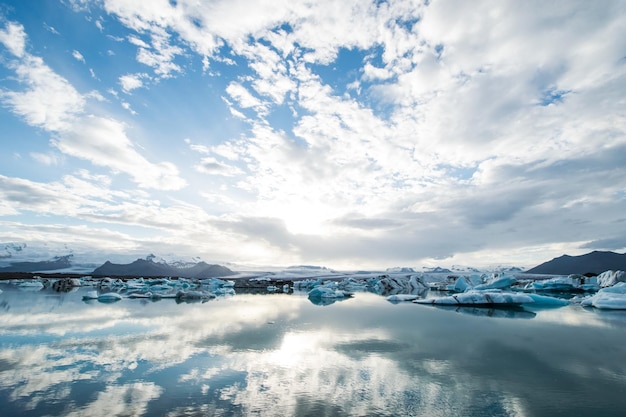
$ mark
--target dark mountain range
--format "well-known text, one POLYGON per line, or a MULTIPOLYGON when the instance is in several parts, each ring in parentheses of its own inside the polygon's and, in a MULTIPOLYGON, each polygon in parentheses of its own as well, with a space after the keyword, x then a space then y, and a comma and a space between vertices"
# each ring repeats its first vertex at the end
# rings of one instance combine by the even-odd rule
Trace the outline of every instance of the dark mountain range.
POLYGON ((113 276, 160 277, 165 276, 191 278, 200 278, 223 277, 235 274, 234 272, 224 266, 216 265, 211 265, 204 262, 200 262, 192 266, 186 267, 179 267, 170 265, 166 263, 156 263, 151 260, 142 259, 138 259, 130 264, 115 264, 108 261, 93 271, 91 275, 102 276, 108 275, 113 276))
POLYGON ((50 271, 63 269, 72 267, 71 262, 72 255, 67 255, 65 256, 56 257, 50 260, 46 261, 28 262, 30 261, 18 262, 12 263, 8 266, 0 268, 0 272, 27 272, 50 271))
POLYGON ((626 270, 626 253, 622 254, 606 251, 594 251, 590 253, 578 256, 574 256, 564 255, 530 269, 525 273, 562 275, 591 273, 598 274, 608 270, 626 270))

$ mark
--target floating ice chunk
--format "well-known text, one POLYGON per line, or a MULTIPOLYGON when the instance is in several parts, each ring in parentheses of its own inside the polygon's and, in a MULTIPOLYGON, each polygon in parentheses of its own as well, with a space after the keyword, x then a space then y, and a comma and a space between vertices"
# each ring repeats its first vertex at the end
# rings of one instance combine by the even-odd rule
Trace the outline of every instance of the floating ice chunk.
POLYGON ((147 285, 142 278, 134 280, 130 280, 125 283, 125 288, 128 290, 138 290, 147 288, 147 285))
POLYGON ((293 282, 294 288, 300 290, 311 289, 323 284, 322 279, 321 278, 314 280, 315 279, 310 279, 298 280, 293 282))
POLYGON ((626 282, 619 282, 613 286, 602 289, 596 294, 581 301, 581 306, 590 306, 602 309, 613 309, 626 310, 626 282))
POLYGON ((271 278, 267 276, 263 276, 263 277, 250 278, 249 281, 264 282, 268 282, 272 280, 271 278))
POLYGON ((483 284, 476 285, 474 288, 476 290, 480 290, 501 289, 505 289, 509 288, 516 283, 517 283, 517 279, 511 276, 505 276, 507 275, 499 277, 495 277, 488 282, 483 284))
POLYGON ((113 292, 108 292, 97 296, 98 301, 103 302, 113 302, 118 301, 122 299, 122 297, 120 294, 113 292))
POLYGON ((582 306, 589 306, 601 309, 626 310, 626 294, 608 293, 599 293, 595 295, 584 299, 581 303, 582 306))
POLYGON ((569 301, 564 299, 553 297, 536 294, 530 293, 525 294, 532 298, 534 302, 532 306, 543 307, 559 307, 569 305, 569 301))
POLYGON ((340 290, 336 289, 331 286, 318 286, 311 290, 308 294, 308 298, 345 298, 353 296, 353 293, 344 290, 340 290))
POLYGON ((429 287, 422 281, 420 277, 416 275, 406 276, 391 276, 383 275, 376 281, 372 285, 375 292, 382 295, 389 294, 423 294, 429 287))
POLYGON ((614 285, 618 283, 618 282, 622 282, 626 281, 626 273, 620 270, 616 271, 609 270, 602 273, 596 277, 598 283, 601 288, 609 287, 614 285))
POLYGON ((169 285, 165 284, 154 284, 149 287, 150 291, 155 292, 165 292, 173 290, 173 287, 169 285))
POLYGON ((487 306, 500 305, 518 305, 528 303, 534 303, 534 301, 529 295, 510 292, 497 292, 475 291, 470 291, 463 293, 445 297, 424 299, 418 299, 413 301, 414 303, 423 304, 446 305, 483 305, 487 306))
POLYGON ((209 292, 201 291, 182 291, 182 290, 177 292, 176 299, 183 300, 207 300, 215 297, 215 295, 209 292))
POLYGON ((626 282, 620 282, 610 287, 604 288, 599 291, 599 293, 611 293, 622 294, 626 294, 626 282))
POLYGON ((350 277, 343 280, 339 283, 338 287, 343 290, 347 290, 347 291, 351 292, 364 291, 362 292, 368 291, 368 283, 362 279, 358 280, 354 278, 350 277))
POLYGON ((289 284, 284 284, 282 289, 284 293, 288 293, 290 289, 290 288, 289 284))
POLYGON ((421 296, 417 295, 411 294, 396 294, 387 297, 387 301, 394 302, 399 302, 412 301, 417 299, 421 296))
POLYGON ((474 285, 470 279, 470 278, 465 276, 461 276, 456 279, 454 284, 447 287, 447 290, 461 293, 472 289, 474 285))
POLYGON ((525 288, 541 291, 567 292, 576 291, 595 291, 599 289, 598 282, 595 277, 590 278, 580 275, 572 275, 565 277, 557 277, 545 280, 534 281, 525 288))
POLYGON ((90 291, 83 295, 83 300, 94 300, 98 299, 98 295, 97 291, 93 290, 95 291, 90 291))
POLYGON ((21 282, 17 284, 17 287, 22 290, 29 291, 38 291, 44 288, 44 286, 42 282, 37 280, 32 280, 34 281, 21 281, 21 282))

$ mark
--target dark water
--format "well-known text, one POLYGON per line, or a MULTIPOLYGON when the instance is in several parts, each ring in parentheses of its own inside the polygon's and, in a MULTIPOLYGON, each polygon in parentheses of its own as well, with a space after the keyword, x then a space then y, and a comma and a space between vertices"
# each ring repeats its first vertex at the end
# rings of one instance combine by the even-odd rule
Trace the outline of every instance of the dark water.
POLYGON ((113 304, 81 301, 86 288, 72 293, 24 292, 7 285, 0 285, 0 414, 7 416, 283 416, 626 416, 626 312, 603 313, 574 306, 550 310, 443 309, 409 303, 391 304, 378 295, 359 293, 352 299, 323 306, 313 305, 304 295, 241 295, 192 304, 178 304, 173 300, 150 301, 126 299, 113 304))

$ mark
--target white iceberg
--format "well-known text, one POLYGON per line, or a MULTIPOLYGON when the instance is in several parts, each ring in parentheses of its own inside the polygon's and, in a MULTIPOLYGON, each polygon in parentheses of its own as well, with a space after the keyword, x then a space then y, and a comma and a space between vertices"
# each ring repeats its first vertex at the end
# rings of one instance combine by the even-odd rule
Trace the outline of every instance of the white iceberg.
POLYGON ((95 291, 90 291, 83 295, 83 300, 96 300, 98 299, 98 295, 97 291, 93 290, 95 291))
POLYGON ((23 290, 34 291, 38 291, 44 288, 44 286, 42 282, 37 280, 33 280, 31 281, 22 281, 17 284, 17 287, 23 290))
POLYGON ((483 284, 476 285, 473 289, 482 291, 485 290, 502 289, 506 289, 517 283, 517 279, 511 276, 503 275, 505 276, 496 276, 487 282, 483 284))
POLYGON ((602 273, 596 277, 598 285, 602 288, 609 287, 613 286, 619 282, 626 282, 626 273, 620 270, 616 271, 609 270, 602 273))
POLYGON ((553 297, 531 293, 527 293, 527 295, 532 298, 534 302, 533 305, 535 307, 562 307, 571 303, 567 300, 560 298, 553 297))
POLYGON ((418 299, 413 301, 414 303, 421 304, 446 305, 483 305, 487 306, 502 305, 517 305, 529 303, 534 303, 533 298, 526 294, 507 292, 468 291, 464 293, 444 297, 423 299, 418 299))
POLYGON ((203 291, 184 291, 182 290, 177 292, 176 297, 177 300, 182 300, 186 301, 193 300, 207 300, 215 297, 215 295, 209 292, 203 291))
POLYGON ((155 285, 150 285, 149 290, 153 292, 166 292, 171 291, 175 288, 174 287, 167 284, 153 284, 155 285))
POLYGON ((582 275, 568 275, 570 276, 557 277, 549 279, 534 281, 526 286, 526 289, 531 289, 539 291, 566 292, 579 291, 597 291, 599 288, 597 277, 586 277, 582 275))
POLYGON ((582 300, 581 304, 582 306, 593 307, 601 309, 626 310, 626 282, 619 282, 613 286, 601 289, 597 294, 582 300))
POLYGON ((109 293, 104 293, 100 295, 97 296, 98 301, 103 302, 113 302, 118 301, 122 299, 122 297, 120 294, 113 292, 107 292, 109 293))
POLYGON ((424 283, 420 277, 416 275, 404 276, 392 276, 384 275, 370 284, 375 292, 382 295, 389 294, 422 294, 430 287, 424 283))
POLYGON ((354 296, 351 292, 334 288, 334 286, 326 285, 316 287, 308 292, 308 298, 346 298, 354 296))
POLYGON ((420 296, 416 294, 395 294, 387 297, 387 301, 394 302, 403 302, 416 300, 420 298, 420 296))

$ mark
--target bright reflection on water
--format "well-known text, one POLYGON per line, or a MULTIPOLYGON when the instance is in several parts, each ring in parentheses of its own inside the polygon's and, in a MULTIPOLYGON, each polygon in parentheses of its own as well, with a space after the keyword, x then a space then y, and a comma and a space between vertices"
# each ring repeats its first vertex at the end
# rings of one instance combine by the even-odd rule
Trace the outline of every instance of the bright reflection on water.
POLYGON ((139 416, 264 415, 293 416, 548 416, 623 415, 626 405, 626 312, 601 313, 573 306, 552 310, 443 309, 409 303, 392 304, 376 294, 358 293, 355 298, 325 306, 313 305, 306 297, 295 295, 239 295, 193 304, 178 304, 173 300, 152 301, 126 299, 113 304, 81 301, 86 288, 72 293, 24 292, 4 284, 0 296, 0 414, 10 416, 139 416))

